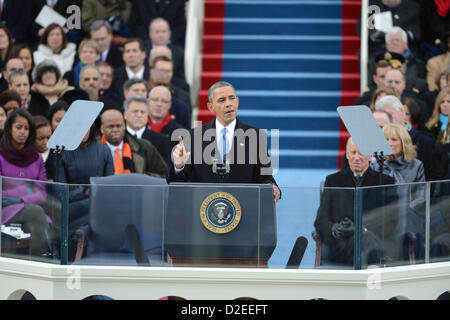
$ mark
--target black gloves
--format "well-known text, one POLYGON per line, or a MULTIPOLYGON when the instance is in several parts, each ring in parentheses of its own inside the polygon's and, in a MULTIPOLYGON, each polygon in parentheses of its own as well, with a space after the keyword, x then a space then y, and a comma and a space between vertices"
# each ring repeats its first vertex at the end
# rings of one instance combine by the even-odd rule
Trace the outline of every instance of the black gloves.
POLYGON ((354 226, 353 221, 346 217, 341 222, 333 224, 331 229, 331 233, 333 237, 337 240, 342 240, 347 238, 353 235, 354 231, 354 226))

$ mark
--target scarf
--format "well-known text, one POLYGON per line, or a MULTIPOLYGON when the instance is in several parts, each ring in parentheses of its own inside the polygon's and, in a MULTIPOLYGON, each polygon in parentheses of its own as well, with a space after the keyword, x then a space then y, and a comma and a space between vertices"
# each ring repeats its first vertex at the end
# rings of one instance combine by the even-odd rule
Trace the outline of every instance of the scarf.
POLYGON ((438 15, 444 18, 446 17, 449 11, 450 7, 450 1, 446 0, 434 0, 435 3, 437 7, 437 11, 438 15))
MULTIPOLYGON (((124 140, 122 146, 122 159, 116 150, 116 152, 114 158, 114 174, 121 174, 135 172, 134 165, 132 159, 132 153, 131 146, 127 143, 125 139, 124 140)), ((101 142, 106 145, 106 140, 104 136, 105 135, 102 135, 101 142)))
POLYGON ((31 88, 33 90, 39 93, 45 97, 49 102, 51 104, 52 104, 57 101, 60 96, 61 96, 67 91, 74 89, 75 88, 68 85, 68 81, 66 79, 62 79, 52 86, 48 86, 38 83, 34 83, 31 88))
POLYGON ((39 154, 37 150, 31 145, 29 145, 19 150, 12 146, 9 149, 3 148, 0 150, 0 154, 10 163, 16 166, 21 167, 26 167, 34 162, 39 159, 39 154))
POLYGON ((439 119, 441 123, 441 127, 440 130, 443 131, 446 129, 447 124, 448 120, 448 116, 444 115, 441 112, 439 118, 439 119))
POLYGON ((79 87, 79 82, 81 70, 83 67, 84 66, 82 62, 81 61, 73 68, 74 74, 74 85, 77 87, 79 87))
POLYGON ((150 126, 151 131, 157 132, 160 133, 165 126, 171 121, 171 118, 170 113, 167 113, 166 117, 160 122, 154 122, 150 116, 148 118, 148 122, 150 126))

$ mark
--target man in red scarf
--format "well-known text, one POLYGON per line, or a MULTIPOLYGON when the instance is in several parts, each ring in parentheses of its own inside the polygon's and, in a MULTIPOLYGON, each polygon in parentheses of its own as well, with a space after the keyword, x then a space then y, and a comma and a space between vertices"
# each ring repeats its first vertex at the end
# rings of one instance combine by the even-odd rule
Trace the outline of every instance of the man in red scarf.
POLYGON ((150 130, 161 133, 165 135, 170 139, 174 130, 178 129, 183 128, 179 123, 172 119, 170 115, 171 101, 171 95, 170 91, 167 87, 161 86, 157 86, 152 89, 149 94, 149 124, 150 130))

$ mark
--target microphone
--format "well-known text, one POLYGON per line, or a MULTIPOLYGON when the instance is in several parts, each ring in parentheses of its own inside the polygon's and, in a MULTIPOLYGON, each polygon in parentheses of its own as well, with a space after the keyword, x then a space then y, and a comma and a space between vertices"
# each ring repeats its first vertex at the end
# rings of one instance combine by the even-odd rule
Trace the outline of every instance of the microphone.
POLYGON ((305 237, 301 236, 299 237, 298 237, 296 241, 286 266, 287 269, 298 269, 299 266, 302 260, 308 244, 308 240, 305 237))
POLYGON ((230 171, 230 165, 228 160, 224 159, 226 164, 220 163, 219 164, 217 158, 214 158, 213 161, 212 168, 212 172, 215 174, 220 175, 218 176, 222 179, 224 179, 225 175, 229 173, 230 171))
POLYGON ((128 224, 125 229, 125 232, 131 247, 132 247, 135 258, 136 261, 138 265, 149 266, 150 266, 150 262, 142 244, 142 242, 137 229, 135 225, 133 224, 128 224))

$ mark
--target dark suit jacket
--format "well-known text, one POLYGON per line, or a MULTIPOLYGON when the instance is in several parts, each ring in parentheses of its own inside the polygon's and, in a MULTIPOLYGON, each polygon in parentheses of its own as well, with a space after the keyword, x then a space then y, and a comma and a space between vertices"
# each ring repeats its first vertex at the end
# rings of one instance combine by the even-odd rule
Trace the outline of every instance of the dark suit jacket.
MULTIPOLYGON (((356 190, 356 184, 352 172, 348 167, 338 172, 327 176, 325 182, 324 189, 314 225, 321 239, 326 243, 332 244, 336 241, 331 235, 331 229, 333 224, 341 221, 346 217, 354 222, 354 205, 356 190), (347 188, 345 189, 326 189, 334 187, 347 188), (354 188, 353 190, 348 188, 354 188)), ((371 189, 363 189, 362 194, 363 225, 379 236, 383 225, 385 235, 392 233, 398 221, 398 210, 389 210, 389 205, 394 203, 397 199, 396 188, 373 188, 371 189), (378 221, 381 216, 381 212, 372 210, 381 208, 383 204, 387 206, 384 218, 385 223, 381 226, 378 221)), ((369 167, 362 177, 361 187, 373 186, 380 185, 379 174, 369 167)), ((394 178, 384 174, 382 176, 382 185, 390 185, 395 183, 394 178)))
MULTIPOLYGON (((406 0, 402 0, 401 4, 397 8, 391 9, 382 3, 382 0, 369 0, 369 6, 374 5, 378 6, 381 12, 391 11, 393 16, 393 25, 400 27, 407 32, 408 38, 409 48, 415 53, 418 49, 416 44, 419 43, 421 37, 420 18, 420 6, 416 1, 406 0), (414 39, 410 39, 409 30, 413 35, 414 39)), ((384 33, 378 37, 376 43, 369 39, 369 55, 375 54, 379 52, 383 52, 385 49, 385 44, 384 33)), ((358 36, 360 36, 361 26, 361 16, 356 24, 356 32, 358 36)), ((369 36, 370 36, 377 31, 372 27, 369 31, 369 36)))
POLYGON ((13 39, 15 44, 28 44, 32 42, 32 29, 34 21, 33 16, 33 10, 32 5, 29 0, 3 0, 2 3, 2 16, 1 20, 5 21, 6 25, 11 33, 13 39))
MULTIPOLYGON (((262 159, 258 156, 260 153, 259 142, 267 139, 265 133, 257 128, 248 125, 242 122, 237 117, 234 140, 232 147, 233 156, 231 155, 232 162, 230 165, 230 171, 221 182, 220 177, 212 172, 212 164, 206 164, 202 156, 206 148, 211 148, 210 144, 216 146, 215 135, 215 119, 204 126, 195 128, 190 131, 191 143, 184 137, 184 141, 187 151, 192 153, 182 172, 175 173, 174 166, 172 162, 169 168, 169 174, 167 178, 168 183, 173 182, 192 182, 215 183, 225 182, 226 183, 253 183, 264 184, 268 183, 276 185, 275 180, 271 174, 272 170, 269 157, 267 155, 267 150, 261 152, 267 157, 262 159), (196 134, 203 137, 207 130, 212 130, 212 141, 202 141, 201 149, 196 150, 196 141, 192 141, 196 134), (255 130, 257 141, 250 142, 250 138, 247 136, 244 141, 238 141, 236 135, 238 128, 249 134, 251 129, 255 130), (193 164, 189 162, 196 162, 200 160, 200 164, 193 164), (267 172, 260 172, 263 168, 267 172), (196 154, 201 150, 202 154, 196 154)), ((207 155, 211 156, 207 161, 212 162, 214 150, 208 149, 207 155)), ((263 141, 261 144, 267 146, 263 141)))
MULTIPOLYGON (((111 85, 111 89, 115 92, 120 95, 121 99, 121 103, 122 103, 124 99, 123 92, 123 84, 129 79, 127 74, 125 65, 123 65, 117 69, 114 70, 113 77, 113 81, 111 85)), ((143 79, 147 81, 149 80, 149 68, 144 65, 145 69, 144 70, 143 79)))
POLYGON ((175 130, 180 129, 184 129, 182 125, 175 120, 171 120, 161 131, 161 134, 165 135, 170 141, 171 139, 172 134, 175 130))
POLYGON ((171 147, 170 141, 166 136, 160 133, 152 131, 147 128, 146 128, 141 138, 147 140, 152 143, 159 152, 168 165, 170 164, 171 150, 170 145, 171 147))
POLYGON ((123 51, 121 47, 115 45, 111 45, 110 49, 107 56, 106 61, 109 64, 115 69, 119 68, 124 65, 124 62, 122 57, 123 55, 123 51))
POLYGON ((171 49, 172 53, 173 67, 173 75, 183 80, 185 80, 185 75, 184 54, 184 49, 181 47, 177 45, 170 44, 167 46, 171 49))
POLYGON ((143 39, 148 39, 148 35, 149 25, 152 20, 157 17, 162 17, 169 22, 171 32, 171 39, 173 43, 184 46, 184 42, 186 29, 186 19, 185 6, 186 0, 165 0, 161 1, 160 8, 157 7, 154 0, 131 0, 132 4, 132 9, 130 18, 128 22, 132 31, 133 36, 143 39))
POLYGON ((191 118, 192 116, 190 106, 173 96, 172 97, 172 103, 170 111, 170 114, 174 116, 176 121, 186 129, 190 129, 191 127, 191 118))

